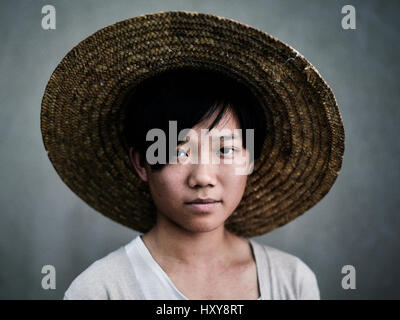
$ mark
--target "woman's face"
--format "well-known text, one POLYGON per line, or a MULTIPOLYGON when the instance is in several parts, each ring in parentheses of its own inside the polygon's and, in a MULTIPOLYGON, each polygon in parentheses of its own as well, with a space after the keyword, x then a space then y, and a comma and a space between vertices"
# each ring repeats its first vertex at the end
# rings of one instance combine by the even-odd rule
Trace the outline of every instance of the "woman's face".
POLYGON ((149 187, 160 218, 164 218, 179 227, 191 232, 203 232, 210 231, 222 226, 226 220, 236 208, 241 200, 245 189, 247 178, 247 174, 238 174, 238 171, 243 171, 249 161, 249 152, 243 148, 241 137, 234 129, 240 129, 239 121, 232 112, 228 111, 218 124, 210 131, 202 136, 201 129, 207 129, 214 119, 216 114, 210 119, 195 126, 186 136, 191 138, 177 147, 176 163, 168 163, 161 170, 152 172, 146 162, 146 168, 139 168, 135 166, 141 178, 149 183, 149 187), (220 142, 220 136, 226 136, 227 132, 239 136, 234 140, 224 140, 220 142), (193 204, 198 198, 202 199, 209 198, 215 201, 210 204, 193 204), (215 142, 213 146, 213 138, 215 142))

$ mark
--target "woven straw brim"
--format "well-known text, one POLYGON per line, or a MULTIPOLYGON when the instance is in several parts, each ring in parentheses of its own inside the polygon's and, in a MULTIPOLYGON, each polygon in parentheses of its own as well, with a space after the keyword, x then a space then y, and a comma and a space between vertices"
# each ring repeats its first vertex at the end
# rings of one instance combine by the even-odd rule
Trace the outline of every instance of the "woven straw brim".
POLYGON ((227 229, 241 236, 250 237, 264 234, 296 218, 323 198, 331 188, 341 167, 344 150, 344 128, 334 95, 316 69, 297 51, 272 36, 243 24, 213 15, 187 12, 161 12, 128 19, 103 28, 81 42, 64 57, 51 76, 44 93, 41 114, 41 127, 45 149, 57 172, 70 189, 94 209, 117 222, 141 232, 147 232, 155 224, 156 212, 147 184, 140 180, 129 161, 128 148, 122 134, 124 111, 120 106, 125 93, 133 86, 146 78, 167 70, 188 66, 216 70, 246 82, 261 102, 267 116, 269 133, 264 143, 262 155, 255 163, 253 172, 249 177, 242 201, 226 223, 227 229))

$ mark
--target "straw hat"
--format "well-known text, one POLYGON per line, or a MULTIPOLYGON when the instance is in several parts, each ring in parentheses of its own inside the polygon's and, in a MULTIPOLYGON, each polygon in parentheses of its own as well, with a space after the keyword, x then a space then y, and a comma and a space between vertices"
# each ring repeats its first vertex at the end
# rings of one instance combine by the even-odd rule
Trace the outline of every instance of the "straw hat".
POLYGON ((333 185, 341 167, 344 150, 344 129, 334 94, 315 68, 297 51, 268 34, 238 22, 208 14, 175 11, 143 15, 116 23, 99 30, 75 46, 62 60, 51 75, 43 96, 41 114, 41 129, 45 148, 56 171, 69 188, 94 209, 117 222, 141 232, 149 231, 156 221, 156 210, 147 184, 141 181, 130 163, 128 147, 122 136, 124 114, 121 105, 125 93, 144 79, 168 70, 181 67, 207 68, 246 82, 262 105, 266 114, 270 133, 264 142, 262 155, 255 161, 253 173, 248 177, 246 189, 240 204, 226 222, 226 228, 235 234, 246 237, 261 235, 287 223, 305 212, 325 196, 333 185))

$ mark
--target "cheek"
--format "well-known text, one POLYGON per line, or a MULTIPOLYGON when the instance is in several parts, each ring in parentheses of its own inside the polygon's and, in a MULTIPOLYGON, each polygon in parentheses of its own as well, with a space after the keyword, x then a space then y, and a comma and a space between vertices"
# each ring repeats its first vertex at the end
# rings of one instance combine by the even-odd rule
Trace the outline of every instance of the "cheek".
POLYGON ((247 175, 236 175, 230 170, 226 174, 222 175, 223 179, 222 183, 224 187, 224 193, 226 196, 226 198, 233 202, 238 204, 240 201, 243 195, 246 186, 247 180, 247 175))
POLYGON ((180 199, 176 199, 180 196, 182 187, 182 175, 178 173, 169 171, 163 171, 162 173, 154 175, 149 179, 149 186, 152 193, 155 201, 165 203, 169 202, 171 203, 175 203, 180 199))

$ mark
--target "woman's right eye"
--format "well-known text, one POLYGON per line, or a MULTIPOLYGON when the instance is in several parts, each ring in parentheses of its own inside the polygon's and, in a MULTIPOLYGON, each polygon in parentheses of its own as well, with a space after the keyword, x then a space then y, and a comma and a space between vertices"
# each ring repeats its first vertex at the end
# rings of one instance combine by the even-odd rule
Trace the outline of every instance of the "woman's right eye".
POLYGON ((181 149, 178 149, 177 152, 177 157, 179 158, 181 154, 187 155, 185 151, 181 149))

